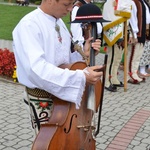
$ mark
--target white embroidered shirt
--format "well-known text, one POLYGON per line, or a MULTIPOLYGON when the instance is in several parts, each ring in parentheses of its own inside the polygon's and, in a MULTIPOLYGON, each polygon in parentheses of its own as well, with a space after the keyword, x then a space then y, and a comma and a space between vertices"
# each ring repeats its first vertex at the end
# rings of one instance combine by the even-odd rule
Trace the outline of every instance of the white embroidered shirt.
POLYGON ((69 101, 75 103, 77 108, 81 105, 80 104, 84 90, 86 81, 85 76, 82 70, 72 71, 68 69, 62 69, 58 67, 62 64, 68 64, 72 63, 76 61, 82 61, 81 55, 77 52, 71 53, 70 47, 71 45, 71 36, 62 20, 57 18, 57 20, 53 17, 46 14, 39 8, 22 18, 22 19, 18 24, 13 31, 13 47, 15 55, 17 66, 17 74, 19 82, 24 85, 30 88, 38 88, 43 89, 48 92, 63 100, 69 101), (60 26, 60 35, 55 29, 56 23, 60 26))

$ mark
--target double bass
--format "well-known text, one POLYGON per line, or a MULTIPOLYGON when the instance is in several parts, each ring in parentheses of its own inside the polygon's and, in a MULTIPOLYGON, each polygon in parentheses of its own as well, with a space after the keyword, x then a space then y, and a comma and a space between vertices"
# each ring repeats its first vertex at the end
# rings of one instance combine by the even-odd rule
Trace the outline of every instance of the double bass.
MULTIPOLYGON (((86 85, 86 86, 82 99, 81 105, 79 109, 76 109, 76 107, 74 103, 68 102, 60 99, 56 97, 53 98, 53 110, 51 116, 47 124, 42 124, 39 132, 35 139, 34 144, 33 142, 32 150, 95 150, 96 148, 95 144, 96 142, 94 138, 98 133, 99 131, 99 126, 96 132, 95 131, 95 127, 93 124, 93 119, 94 113, 98 111, 98 108, 100 112, 101 110, 103 96, 104 84, 105 68, 105 64, 102 69, 103 70, 94 70, 97 71, 103 71, 103 83, 100 79, 94 86, 92 85, 86 85), (92 99, 91 101, 95 101, 94 104, 95 110, 88 108, 89 98, 89 94, 91 89, 94 89, 94 100, 92 99)), ((82 70, 88 66, 85 62, 76 62, 70 66, 70 70, 82 69, 80 70, 82 70)), ((91 33, 93 37, 93 42, 96 38, 97 32, 97 27, 95 22, 91 22, 91 33)), ((95 52, 93 48, 91 48, 90 51, 90 66, 96 65, 95 64, 95 52)), ((100 118, 100 114, 99 112, 99 120, 100 118)))

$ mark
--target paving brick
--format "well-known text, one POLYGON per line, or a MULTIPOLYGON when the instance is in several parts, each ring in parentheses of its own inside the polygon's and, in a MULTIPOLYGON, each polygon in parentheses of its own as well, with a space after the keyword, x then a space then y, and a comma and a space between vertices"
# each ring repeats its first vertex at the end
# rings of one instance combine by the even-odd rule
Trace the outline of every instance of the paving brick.
POLYGON ((122 131, 126 132, 129 133, 127 132, 134 133, 135 133, 139 130, 130 128, 123 127, 122 131))
POLYGON ((120 132, 120 134, 129 136, 133 136, 133 138, 136 134, 136 132, 131 132, 124 130, 124 127, 120 132))
POLYGON ((136 130, 136 131, 140 129, 141 126, 135 126, 135 124, 128 124, 128 123, 123 127, 126 128, 136 130))
POLYGON ((127 135, 120 133, 118 133, 117 136, 118 137, 120 138, 129 139, 129 140, 133 139, 133 136, 127 135))
MULTIPOLYGON (((111 144, 107 147, 109 148, 113 148, 117 150, 125 150, 126 148, 126 146, 122 146, 113 144, 111 144)), ((105 149, 107 150, 107 148, 105 149)))
POLYGON ((131 141, 131 139, 127 139, 118 137, 117 136, 113 139, 116 141, 125 142, 126 143, 130 143, 131 141))

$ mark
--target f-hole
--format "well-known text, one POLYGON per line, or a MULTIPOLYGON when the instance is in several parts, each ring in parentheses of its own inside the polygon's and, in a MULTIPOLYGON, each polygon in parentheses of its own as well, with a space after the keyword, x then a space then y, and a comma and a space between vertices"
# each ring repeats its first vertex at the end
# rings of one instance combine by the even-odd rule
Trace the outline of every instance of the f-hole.
POLYGON ((69 127, 68 132, 66 128, 64 128, 64 132, 68 134, 70 132, 73 120, 74 117, 77 118, 77 115, 75 114, 74 113, 71 117, 69 127))

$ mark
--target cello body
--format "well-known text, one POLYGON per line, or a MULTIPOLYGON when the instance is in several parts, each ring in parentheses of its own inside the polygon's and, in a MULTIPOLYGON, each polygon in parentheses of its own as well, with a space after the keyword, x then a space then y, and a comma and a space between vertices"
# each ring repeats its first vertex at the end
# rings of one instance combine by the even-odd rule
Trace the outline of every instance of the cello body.
MULTIPOLYGON (((41 125, 40 131, 35 139, 34 144, 33 142, 32 150, 95 150, 95 140, 93 137, 94 126, 92 126, 92 121, 94 113, 93 111, 87 108, 88 90, 88 85, 87 84, 82 98, 81 105, 79 109, 76 109, 75 104, 70 102, 65 101, 57 98, 58 97, 54 97, 53 102, 53 109, 52 114, 48 123, 46 124, 41 125)), ((102 86, 101 85, 101 81, 98 81, 96 85, 94 85, 95 92, 96 110, 97 112, 100 103, 102 86)), ((83 69, 88 66, 83 62, 78 62, 71 65, 70 70, 83 69)))

